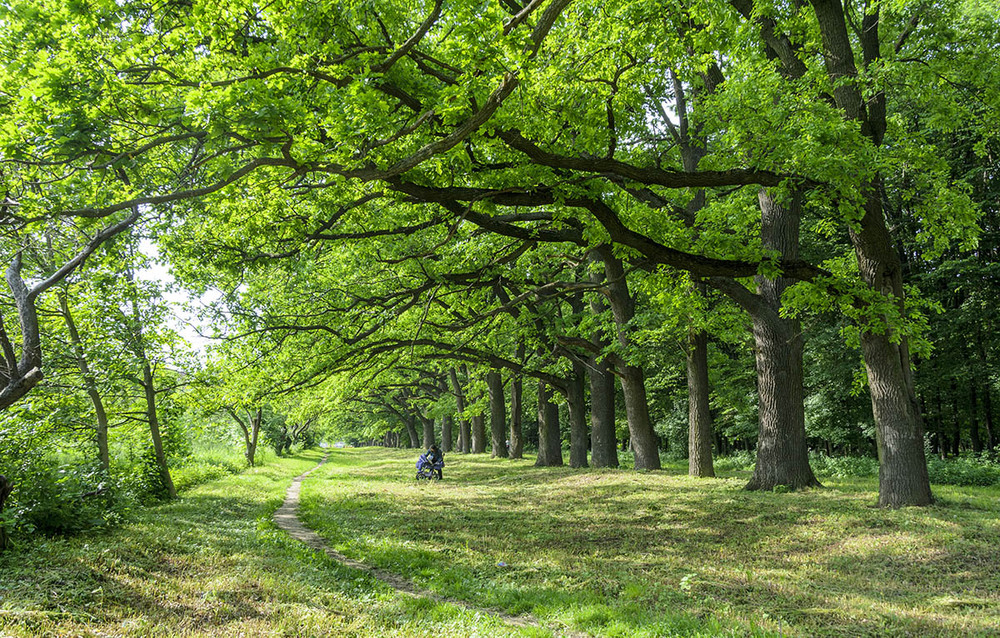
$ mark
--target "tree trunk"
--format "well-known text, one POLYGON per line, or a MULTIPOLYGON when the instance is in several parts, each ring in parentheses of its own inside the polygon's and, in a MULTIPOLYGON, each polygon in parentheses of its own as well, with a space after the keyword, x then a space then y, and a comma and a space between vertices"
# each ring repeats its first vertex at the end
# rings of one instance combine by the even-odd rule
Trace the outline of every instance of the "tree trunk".
POLYGON ((452 439, 453 431, 453 418, 450 414, 442 417, 442 452, 451 452, 453 443, 452 439))
POLYGON ((951 380, 952 416, 952 454, 956 457, 960 456, 961 438, 961 423, 959 410, 958 393, 956 380, 953 375, 951 380))
POLYGON ((160 483, 168 498, 173 500, 178 496, 170 474, 162 442, 157 413, 154 381, 149 361, 143 361, 143 386, 146 402, 146 410, 155 457, 155 461, 159 471, 160 483))
POLYGON ((0 553, 9 547, 9 540, 3 517, 3 512, 7 498, 14 489, 14 485, 4 476, 0 474, 0 553))
MULTIPOLYGON (((631 445, 634 455, 635 469, 654 470, 661 468, 657 439, 650 420, 643 372, 642 368, 631 364, 623 357, 617 356, 614 360, 619 372, 619 378, 623 391, 631 445)), ((609 246, 603 245, 595 250, 604 262, 612 312, 616 324, 619 343, 626 352, 632 348, 632 344, 629 325, 634 317, 635 310, 634 301, 629 292, 621 260, 615 257, 609 246)))
MULTIPOLYGON (((515 375, 511 381, 511 386, 510 407, 511 411, 510 428, 510 458, 515 459, 519 459, 523 458, 523 449, 524 445, 523 436, 523 384, 522 377, 515 375)), ((523 346, 521 346, 522 357, 523 359, 523 346)))
POLYGON ((465 400, 464 393, 458 379, 456 370, 452 367, 449 371, 449 377, 456 399, 456 403, 459 419, 459 433, 458 452, 466 454, 470 452, 470 423, 465 414, 465 400))
POLYGON ((426 417, 422 412, 418 411, 417 415, 422 424, 422 445, 424 449, 428 449, 436 443, 435 434, 435 420, 431 417, 426 417))
MULTIPOLYGON (((453 432, 454 420, 452 414, 448 414, 442 417, 442 452, 446 453, 451 452, 453 444, 453 432)), ((444 378, 440 378, 439 387, 442 395, 448 392, 448 383, 444 378)))
POLYGON ((988 451, 991 455, 995 452, 997 444, 997 439, 996 430, 994 426, 991 393, 991 386, 988 379, 984 385, 983 398, 985 426, 987 431, 987 441, 988 451))
POLYGON ((484 414, 474 415, 471 419, 471 453, 476 454, 484 454, 486 451, 486 442, 485 419, 484 414))
MULTIPOLYGON (((614 378, 607 358, 598 354, 589 359, 589 372, 591 407, 591 462, 593 467, 619 467, 617 448, 615 414, 615 395, 614 378)), ((604 352, 609 345, 602 331, 598 330, 591 337, 591 341, 599 352, 604 352)), ((591 313, 599 317, 608 309, 598 296, 592 296, 590 303, 591 313)), ((601 283, 606 279, 603 273, 591 271, 591 283, 601 283)), ((599 257, 593 254, 589 257, 593 261, 599 261, 599 257)))
POLYGON ((969 384, 970 420, 970 436, 973 453, 978 456, 982 453, 983 449, 979 425, 978 404, 978 399, 976 385, 974 382, 969 384))
POLYGON ((575 359, 571 362, 573 367, 572 375, 567 381, 568 394, 567 400, 570 428, 570 466, 574 468, 583 468, 588 467, 587 455, 588 445, 587 419, 585 397, 586 369, 583 363, 575 359))
POLYGON ((499 372, 491 369, 487 374, 488 395, 490 408, 492 457, 509 458, 508 443, 506 439, 507 428, 506 417, 506 405, 502 378, 499 372))
MULTIPOLYGON (((804 420, 803 391, 802 336, 799 320, 780 317, 781 295, 792 282, 782 277, 771 279, 757 275, 756 280, 758 296, 763 303, 757 305, 751 315, 756 348, 756 361, 758 374, 759 430, 755 471, 746 488, 752 490, 770 490, 779 485, 797 489, 820 485, 809 466, 804 420)), ((797 259, 799 254, 799 232, 800 200, 797 192, 785 208, 774 201, 766 189, 761 189, 758 194, 762 218, 762 243, 764 250, 777 250, 783 259, 797 259)))
POLYGON ((546 382, 538 381, 538 434, 539 438, 538 453, 535 466, 563 466, 561 447, 561 440, 559 428, 558 406, 551 402, 551 393, 546 382))
POLYGON ((689 475, 697 477, 715 477, 712 453, 712 423, 709 402, 709 386, 707 352, 708 337, 705 331, 691 328, 689 332, 689 345, 687 355, 689 414, 689 475))
POLYGON ((108 437, 109 423, 103 400, 98 390, 96 380, 90 369, 80 335, 69 308, 66 292, 61 290, 58 296, 63 315, 74 351, 74 356, 84 382, 84 388, 95 410, 96 428, 96 438, 100 467, 105 472, 110 471, 110 461, 108 437))
POLYGON ((415 426, 416 416, 411 412, 406 414, 405 424, 407 429, 411 448, 418 448, 420 444, 419 436, 415 426))
MULTIPOLYGON (((867 373, 876 428, 880 467, 879 505, 885 507, 922 506, 933 502, 924 452, 923 426, 914 390, 907 341, 894 335, 894 330, 878 328, 861 332, 861 344, 867 373)), ((857 67, 840 0, 810 0, 816 15, 823 44, 827 75, 835 82, 834 99, 848 119, 858 123, 861 134, 869 138, 876 147, 881 145, 886 128, 884 92, 876 91, 868 96, 862 94, 857 67)), ((863 217, 849 228, 849 236, 855 251, 861 277, 865 284, 891 302, 899 306, 905 317, 905 302, 901 265, 886 223, 880 195, 881 179, 877 176, 859 186, 865 200, 863 217)), ((863 16, 859 37, 866 67, 874 69, 880 62, 879 10, 876 4, 874 9, 863 16)))

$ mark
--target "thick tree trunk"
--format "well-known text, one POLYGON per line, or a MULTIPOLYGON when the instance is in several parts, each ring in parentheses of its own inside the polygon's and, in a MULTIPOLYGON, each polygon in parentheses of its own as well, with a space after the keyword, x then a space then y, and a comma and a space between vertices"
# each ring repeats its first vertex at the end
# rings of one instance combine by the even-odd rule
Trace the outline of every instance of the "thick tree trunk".
POLYGON ((415 415, 411 412, 406 414, 405 423, 411 448, 418 448, 420 445, 420 439, 415 425, 416 419, 415 415))
POLYGON ((103 400, 97 387, 96 380, 89 366, 81 338, 70 311, 66 292, 61 290, 58 296, 63 315, 74 351, 74 356, 84 382, 84 388, 95 410, 96 426, 95 430, 99 464, 103 471, 108 472, 110 468, 110 461, 108 437, 109 423, 103 400))
POLYGON ((148 361, 143 361, 143 386, 146 402, 146 410, 155 457, 155 461, 159 471, 160 483, 168 498, 174 499, 178 496, 170 474, 164 450, 158 421, 154 380, 151 368, 148 361))
POLYGON ((712 453, 712 423, 709 402, 709 386, 707 353, 708 335, 702 330, 690 329, 687 356, 689 411, 689 475, 697 477, 715 477, 712 453))
POLYGON ((422 412, 418 412, 417 415, 422 424, 422 446, 424 449, 428 449, 436 443, 435 432, 435 420, 431 417, 426 417, 422 412))
POLYGON ((546 382, 538 381, 538 433, 539 439, 536 466, 563 466, 559 425, 558 406, 551 402, 551 393, 546 382))
MULTIPOLYGON (((913 385, 908 346, 905 338, 898 339, 891 328, 862 331, 861 340, 876 426, 880 466, 879 505, 884 507, 923 506, 933 502, 924 452, 923 425, 913 385)), ((884 92, 875 91, 867 97, 862 93, 853 50, 840 0, 811 0, 822 37, 827 75, 835 82, 834 99, 848 119, 858 123, 861 134, 869 138, 876 147, 881 145, 886 128, 884 92)), ((866 285, 904 310, 904 295, 901 265, 886 224, 880 194, 882 181, 877 176, 867 183, 859 184, 865 203, 862 219, 848 230, 855 251, 861 277, 866 285)), ((864 14, 859 35, 864 63, 869 69, 878 66, 881 48, 878 5, 864 14)))
MULTIPOLYGON (((759 275, 756 279, 759 296, 764 303, 752 316, 758 374, 759 415, 760 423, 755 470, 747 489, 770 490, 779 485, 799 488, 820 486, 809 465, 804 419, 803 368, 802 358, 803 342, 799 320, 780 317, 781 296, 792 281, 779 277, 772 280, 759 275)), ((774 201, 765 189, 761 189, 758 197, 762 215, 762 244, 765 249, 778 251, 783 259, 797 259, 799 255, 799 235, 800 201, 796 193, 786 208, 774 201)))
POLYGON ((572 375, 567 381, 568 393, 567 400, 570 428, 570 466, 574 468, 583 468, 588 467, 587 455, 588 445, 587 419, 585 398, 586 368, 582 362, 575 360, 572 362, 573 370, 572 375))
POLYGON ((471 419, 471 453, 476 454, 484 454, 486 451, 486 440, 485 419, 484 415, 474 415, 471 419))
MULTIPOLYGON (((643 369, 618 356, 615 360, 624 397, 631 446, 634 456, 635 469, 654 470, 661 468, 657 439, 649 416, 643 369)), ((611 308, 617 328, 617 337, 624 351, 628 351, 632 347, 629 323, 633 320, 635 311, 634 301, 629 292, 621 260, 615 257, 609 247, 605 245, 595 250, 604 262, 611 308)))
POLYGON ((615 393, 614 378, 606 358, 592 358, 589 372, 591 404, 591 462, 593 467, 608 467, 617 468, 619 465, 616 434, 615 393))
MULTIPOLYGON (((447 453, 452 451, 453 443, 453 434, 454 420, 452 415, 449 414, 442 417, 442 444, 441 448, 443 452, 447 453)), ((439 382, 439 387, 442 395, 448 392, 448 382, 442 377, 439 382)))
MULTIPOLYGON (((592 357, 589 362, 589 372, 591 407, 591 462, 593 467, 619 467, 616 434, 615 393, 614 378, 607 358, 599 354, 592 357)), ((599 352, 604 352, 609 345, 601 330, 591 335, 591 341, 599 352)), ((608 309, 599 297, 592 296, 590 303, 591 312, 598 317, 608 309)), ((591 283, 602 283, 605 279, 604 274, 599 272, 591 272, 591 283)), ((592 254, 591 260, 599 261, 598 257, 592 254)))
POLYGON ((515 459, 519 459, 523 458, 523 450, 524 446, 523 433, 523 382, 521 376, 514 376, 511 381, 511 386, 510 407, 511 411, 510 428, 510 458, 515 459))
POLYGON ((466 454, 470 452, 470 423, 465 413, 465 397, 455 369, 451 368, 449 371, 449 377, 456 400, 456 404, 459 418, 459 431, 458 452, 466 454))
POLYGON ((507 430, 506 415, 506 405, 502 378, 499 372, 491 369, 487 374, 488 395, 490 408, 492 457, 509 458, 508 443, 506 439, 507 430))
POLYGON ((442 452, 451 452, 453 443, 453 418, 450 414, 442 417, 442 452))
MULTIPOLYGON (((719 286, 751 314, 756 351, 759 427, 755 469, 746 490, 771 490, 779 485, 797 489, 820 485, 809 466, 805 433, 803 399, 802 335, 798 320, 780 317, 781 295, 791 282, 783 277, 772 279, 756 276, 757 294, 753 295, 731 280, 723 280, 719 286)), ((759 193, 762 221, 762 243, 764 248, 777 251, 784 260, 798 258, 799 200, 794 196, 787 209, 775 202, 763 188, 759 193)))

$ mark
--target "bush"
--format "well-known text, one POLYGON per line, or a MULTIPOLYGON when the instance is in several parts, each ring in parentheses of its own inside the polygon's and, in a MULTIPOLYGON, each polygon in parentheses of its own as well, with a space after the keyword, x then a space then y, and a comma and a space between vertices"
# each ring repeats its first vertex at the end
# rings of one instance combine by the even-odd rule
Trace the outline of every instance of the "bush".
POLYGON ((839 478, 873 478, 878 476, 879 470, 878 460, 870 457, 846 456, 830 456, 815 453, 810 455, 810 464, 816 475, 839 478))
POLYGON ((728 456, 719 457, 714 460, 714 466, 716 470, 730 471, 734 470, 753 471, 755 463, 755 453, 750 451, 741 451, 728 456))
POLYGON ((978 459, 974 457, 963 457, 943 460, 933 457, 928 460, 928 469, 931 482, 944 485, 969 486, 985 486, 1000 485, 1000 464, 983 459, 978 459))
POLYGON ((109 521, 111 485, 105 473, 92 467, 77 467, 36 464, 28 467, 15 478, 15 490, 12 496, 13 501, 8 518, 13 521, 16 530, 23 533, 68 534, 103 525, 109 521))

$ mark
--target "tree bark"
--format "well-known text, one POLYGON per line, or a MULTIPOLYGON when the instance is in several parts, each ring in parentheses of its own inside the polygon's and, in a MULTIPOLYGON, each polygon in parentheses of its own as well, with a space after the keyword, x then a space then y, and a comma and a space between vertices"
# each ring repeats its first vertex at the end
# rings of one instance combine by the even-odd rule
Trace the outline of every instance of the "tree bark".
MULTIPOLYGON (((510 458, 515 459, 519 459, 523 458, 523 449, 524 445, 523 436, 523 381, 521 375, 515 375, 511 381, 510 410, 511 408, 510 431, 510 458)), ((523 346, 521 346, 522 357, 523 359, 523 346)))
MULTIPOLYGON (((922 506, 933 502, 923 444, 923 425, 913 385, 910 359, 906 339, 896 337, 893 330, 875 329, 862 331, 861 340, 876 426, 880 466, 879 505, 885 507, 922 506)), ((816 15, 823 44, 827 74, 835 83, 834 100, 849 120, 857 122, 861 131, 876 147, 881 145, 886 128, 884 92, 876 91, 869 97, 864 96, 857 81, 859 76, 840 0, 810 0, 816 15)), ((865 201, 862 219, 850 227, 849 236, 854 248, 862 279, 866 285, 903 309, 905 302, 901 265, 886 223, 880 195, 881 179, 877 176, 860 186, 865 201)), ((877 4, 872 11, 865 13, 860 34, 864 62, 869 68, 879 64, 880 44, 878 27, 879 13, 877 4)))
MULTIPOLYGON (((614 378, 607 358, 596 353, 589 361, 589 372, 591 407, 591 462, 594 467, 619 467, 616 434, 615 393, 614 378)), ((598 352, 604 352, 609 344, 602 330, 597 330, 590 338, 598 352)), ((590 303, 591 312, 599 317, 608 309, 598 296, 592 296, 590 303)), ((591 272, 591 283, 601 283, 606 279, 602 272, 591 272)), ((593 261, 599 261, 599 257, 593 254, 589 258, 593 261)))
POLYGON ((563 466, 559 425, 558 406, 551 402, 551 392, 546 382, 538 381, 538 434, 539 438, 538 453, 535 466, 563 466))
POLYGON ((5 476, 0 475, 0 553, 9 547, 9 539, 2 514, 5 506, 6 500, 14 488, 14 484, 8 480, 5 476))
POLYGON ((449 371, 449 377, 456 399, 456 403, 459 419, 459 436, 458 449, 460 453, 466 454, 470 453, 470 441, 471 437, 470 428, 470 423, 465 414, 465 397, 455 369, 451 368, 449 371))
POLYGON ((690 328, 689 339, 687 357, 689 412, 689 475, 697 477, 715 477, 712 453, 712 423, 709 402, 709 386, 707 353, 708 337, 706 331, 690 328))
POLYGON ((978 411, 979 409, 976 385, 974 382, 969 384, 970 420, 970 436, 973 453, 978 456, 982 453, 983 449, 982 441, 979 424, 979 416, 978 411))
POLYGON ((149 362, 143 360, 143 386, 146 402, 146 411, 155 457, 155 461, 159 471, 159 477, 161 485, 169 499, 174 499, 178 496, 170 474, 164 450, 159 426, 156 403, 156 395, 153 375, 149 362))
POLYGON ((224 408, 239 426, 243 435, 244 443, 244 454, 250 468, 255 466, 255 457, 262 418, 262 409, 258 408, 256 415, 247 410, 248 421, 244 422, 235 409, 228 406, 224 408))
MULTIPOLYGON (((799 320, 780 317, 781 296, 792 281, 782 277, 771 279, 758 275, 756 279, 758 297, 763 301, 752 315, 758 373, 759 416, 760 422, 755 470, 747 489, 770 490, 781 484, 796 489, 820 485, 809 465, 804 421, 802 352, 803 342, 799 320)), ((799 221, 801 209, 799 195, 795 194, 786 207, 775 202, 766 189, 761 189, 758 196, 762 218, 762 243, 764 250, 777 250, 782 259, 797 259, 799 255, 799 221)))
POLYGON ((959 409, 958 393, 957 384, 953 375, 951 381, 952 415, 952 454, 956 457, 960 456, 961 444, 961 423, 959 409))
POLYGON ((997 441, 996 430, 994 426, 991 393, 991 386, 988 380, 984 385, 983 397, 985 426, 987 431, 987 441, 988 451, 991 455, 996 451, 997 441))
POLYGON ((418 410, 417 415, 422 424, 422 445, 424 449, 428 449, 436 443, 435 434, 435 422, 433 418, 425 416, 422 412, 418 410))
POLYGON ((471 453, 476 454, 484 454, 486 451, 486 441, 485 418, 482 414, 471 416, 471 453))
POLYGON ((405 416, 407 417, 404 422, 406 426, 411 448, 419 448, 420 442, 417 430, 415 426, 416 418, 412 412, 408 412, 405 416))
POLYGON ((583 468, 588 467, 587 453, 588 445, 587 419, 585 398, 586 368, 581 361, 574 359, 572 363, 572 371, 571 376, 567 381, 568 394, 567 399, 570 429, 570 467, 577 468, 583 468))
POLYGON ((505 398, 502 378, 499 372, 491 369, 487 374, 488 397, 490 406, 492 457, 508 458, 509 454, 506 436, 507 431, 505 398))
POLYGON ((110 469, 110 459, 108 438, 109 424, 105 407, 94 376, 89 366, 81 338, 74 320, 70 311, 66 292, 62 289, 58 296, 62 312, 74 351, 74 356, 84 382, 84 388, 95 410, 96 426, 95 430, 99 463, 102 470, 107 473, 110 469))
POLYGON ((451 414, 442 416, 442 452, 451 452, 453 443, 452 434, 453 436, 453 418, 451 414))
MULTIPOLYGON (((633 451, 635 469, 654 470, 661 468, 657 439, 649 416, 643 369, 627 361, 624 357, 618 356, 613 359, 619 371, 619 378, 623 392, 628 423, 631 447, 633 451)), ((627 353, 632 347, 629 325, 635 314, 634 300, 629 293, 621 260, 615 257, 609 246, 603 245, 595 249, 604 263, 612 312, 616 324, 619 343, 627 353)))
MULTIPOLYGON (((452 414, 448 414, 442 417, 442 452, 446 453, 451 452, 453 445, 453 434, 454 420, 452 414)), ((448 392, 448 382, 442 377, 439 383, 440 390, 443 395, 448 392)))

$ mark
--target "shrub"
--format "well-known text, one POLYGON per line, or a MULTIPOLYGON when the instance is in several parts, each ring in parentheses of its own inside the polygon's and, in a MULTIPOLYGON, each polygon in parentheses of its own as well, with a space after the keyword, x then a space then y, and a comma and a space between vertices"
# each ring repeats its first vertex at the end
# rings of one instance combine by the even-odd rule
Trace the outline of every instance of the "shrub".
POLYGON ((750 451, 740 451, 731 455, 719 457, 714 460, 714 466, 716 470, 730 471, 734 470, 751 471, 754 469, 755 461, 755 453, 750 451))
POLYGON ((878 476, 879 468, 878 460, 870 457, 848 456, 830 456, 815 453, 810 455, 810 464, 817 475, 839 478, 873 478, 878 476))
POLYGON ((105 524, 109 519, 111 485, 105 473, 92 467, 80 467, 37 464, 26 467, 17 477, 9 519, 13 520, 17 531, 28 533, 36 531, 48 534, 62 534, 73 533, 105 524))
POLYGON ((983 459, 978 459, 974 457, 963 457, 943 460, 933 457, 928 460, 928 469, 931 482, 945 485, 968 486, 985 486, 1000 485, 1000 464, 983 459))

